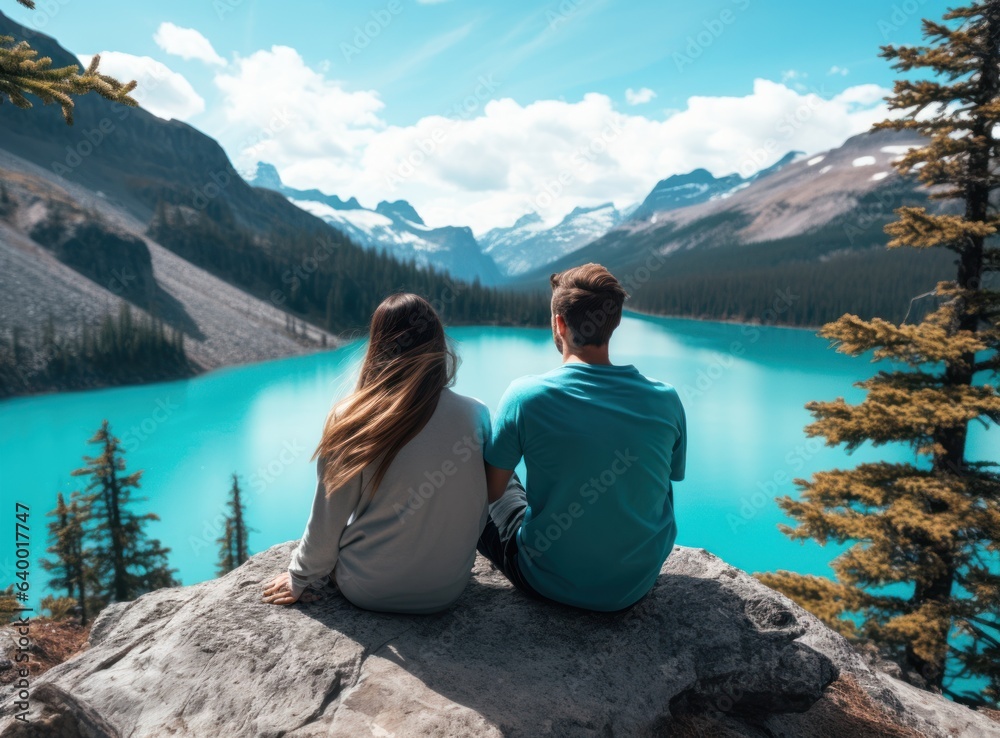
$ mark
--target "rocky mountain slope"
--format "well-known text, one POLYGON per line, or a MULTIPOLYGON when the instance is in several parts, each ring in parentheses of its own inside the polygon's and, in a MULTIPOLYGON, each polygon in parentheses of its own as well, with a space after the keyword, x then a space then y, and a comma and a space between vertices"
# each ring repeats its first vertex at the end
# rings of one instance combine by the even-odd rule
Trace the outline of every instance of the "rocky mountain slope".
POLYGON ((639 221, 649 220, 660 213, 712 201, 725 199, 746 188, 755 182, 779 171, 802 156, 800 152, 789 152, 774 164, 751 175, 744 177, 737 173, 716 177, 704 169, 697 169, 689 173, 674 175, 658 183, 647 197, 630 216, 630 220, 639 221))
POLYGON ((155 736, 456 736, 751 736, 907 736, 987 738, 1000 735, 1000 726, 984 715, 907 685, 871 665, 842 638, 782 596, 702 550, 678 548, 671 554, 653 591, 625 615, 596 614, 539 603, 521 596, 481 557, 471 582, 456 606, 442 614, 416 617, 371 613, 354 608, 330 587, 320 590, 316 601, 283 609, 260 602, 261 583, 286 566, 294 541, 263 551, 226 577, 187 587, 160 590, 104 610, 92 627, 89 648, 33 681, 28 727, 14 719, 11 694, 0 697, 0 737, 70 736, 151 738, 155 736))
POLYGON ((845 246, 869 233, 881 234, 880 224, 892 216, 892 209, 912 199, 925 199, 914 181, 901 178, 891 166, 891 161, 922 141, 912 133, 884 132, 860 134, 848 140, 843 146, 806 159, 790 162, 768 176, 755 179, 739 190, 728 190, 730 196, 710 198, 681 207, 676 197, 650 196, 632 218, 577 254, 578 260, 598 256, 613 263, 652 253, 664 256, 674 252, 727 245, 756 244, 809 234, 837 221, 842 221, 845 246), (856 233, 848 227, 853 219, 856 233))
POLYGON ((300 190, 284 185, 276 169, 270 164, 260 163, 250 185, 273 190, 286 196, 293 204, 321 219, 359 244, 369 249, 383 249, 398 259, 413 260, 419 265, 432 267, 449 272, 455 278, 470 281, 477 278, 485 284, 496 284, 500 274, 493 260, 483 254, 470 227, 429 228, 412 205, 406 201, 380 202, 374 210, 363 208, 354 197, 347 200, 315 190, 300 190))
POLYGON ((0 150, 0 179, 11 202, 0 219, 0 322, 6 331, 16 327, 28 335, 49 319, 56 325, 75 327, 82 322, 94 324, 104 315, 116 313, 122 304, 154 314, 185 334, 188 356, 202 369, 300 354, 327 345, 336 346, 339 338, 299 320, 294 331, 289 331, 288 315, 277 306, 253 296, 180 257, 145 236, 145 223, 87 187, 57 177, 47 170, 0 150), (45 226, 57 217, 73 229, 61 232, 45 226))

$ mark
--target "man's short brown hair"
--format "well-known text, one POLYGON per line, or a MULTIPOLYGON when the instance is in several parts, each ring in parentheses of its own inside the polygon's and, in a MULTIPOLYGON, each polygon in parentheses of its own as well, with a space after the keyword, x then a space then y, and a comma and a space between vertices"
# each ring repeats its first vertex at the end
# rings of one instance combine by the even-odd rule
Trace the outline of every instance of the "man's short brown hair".
POLYGON ((593 262, 551 275, 550 280, 553 291, 551 305, 552 314, 562 316, 570 331, 575 346, 606 345, 614 330, 620 324, 623 304, 629 296, 617 279, 603 266, 593 262))

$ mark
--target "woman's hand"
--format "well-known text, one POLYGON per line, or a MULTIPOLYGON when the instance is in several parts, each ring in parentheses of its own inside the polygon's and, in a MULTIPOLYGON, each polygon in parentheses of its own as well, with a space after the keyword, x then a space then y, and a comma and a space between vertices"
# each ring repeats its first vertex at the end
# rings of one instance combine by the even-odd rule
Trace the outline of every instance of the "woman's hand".
POLYGON ((263 601, 267 603, 278 605, 290 605, 295 603, 302 599, 303 602, 311 601, 311 598, 304 596, 297 597, 293 596, 292 586, 289 574, 285 571, 278 575, 266 585, 263 591, 263 601))

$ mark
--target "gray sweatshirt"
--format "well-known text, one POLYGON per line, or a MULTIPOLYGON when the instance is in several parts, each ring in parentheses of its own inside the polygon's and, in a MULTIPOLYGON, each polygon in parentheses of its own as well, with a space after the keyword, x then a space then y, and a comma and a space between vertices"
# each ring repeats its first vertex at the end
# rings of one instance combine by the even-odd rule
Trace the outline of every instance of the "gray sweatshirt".
POLYGON ((374 495, 368 484, 375 472, 372 464, 340 488, 326 495, 322 461, 317 466, 318 483, 306 529, 288 568, 295 595, 299 595, 309 584, 333 571, 338 588, 349 601, 362 608, 389 612, 428 613, 445 609, 459 597, 469 578, 475 558, 477 540, 487 520, 488 506, 482 443, 490 436, 490 411, 480 402, 445 389, 429 422, 394 458, 374 495))

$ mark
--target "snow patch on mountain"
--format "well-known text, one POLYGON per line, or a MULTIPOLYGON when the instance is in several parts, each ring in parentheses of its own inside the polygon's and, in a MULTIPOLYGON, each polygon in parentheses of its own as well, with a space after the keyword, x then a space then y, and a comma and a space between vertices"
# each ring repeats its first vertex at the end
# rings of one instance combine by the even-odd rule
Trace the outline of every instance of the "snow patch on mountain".
POLYGON ((670 211, 715 200, 725 199, 744 189, 752 183, 776 172, 803 157, 802 152, 793 151, 787 154, 774 164, 747 177, 734 173, 717 178, 705 169, 696 169, 686 174, 674 175, 658 183, 646 199, 628 219, 638 221, 650 221, 658 213, 670 211))
POLYGON ((347 201, 315 190, 298 190, 283 184, 276 169, 272 165, 260 164, 251 184, 272 189, 282 194, 298 207, 318 217, 363 247, 382 250, 401 260, 413 260, 418 264, 449 272, 453 277, 468 281, 478 278, 485 284, 496 284, 501 274, 490 257, 483 254, 470 228, 464 227, 433 228, 426 225, 414 207, 406 201, 380 202, 374 210, 364 208, 353 198, 347 201))
MULTIPOLYGON (((369 245, 386 248, 391 245, 404 247, 408 250, 430 254, 444 250, 445 246, 429 242, 414 233, 396 229, 394 220, 377 212, 366 210, 339 210, 318 202, 289 198, 293 204, 319 217, 348 235, 354 240, 369 245)), ((400 249, 390 249, 398 254, 400 249)))
POLYGON ((569 214, 556 226, 548 228, 537 213, 530 213, 522 217, 511 228, 498 228, 485 233, 480 240, 484 253, 491 257, 504 275, 511 277, 531 271, 570 254, 602 236, 623 221, 623 215, 610 203, 592 208, 577 208, 569 214))

